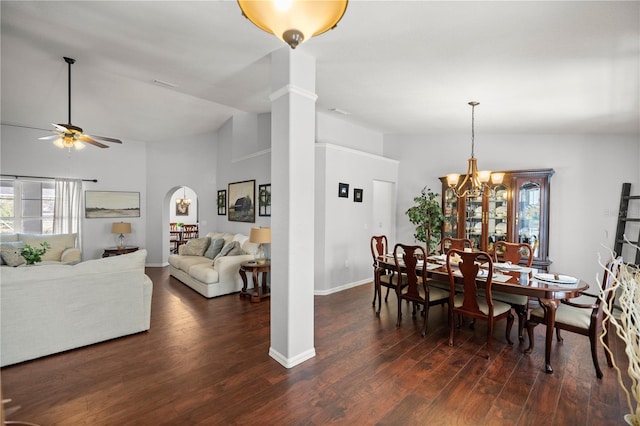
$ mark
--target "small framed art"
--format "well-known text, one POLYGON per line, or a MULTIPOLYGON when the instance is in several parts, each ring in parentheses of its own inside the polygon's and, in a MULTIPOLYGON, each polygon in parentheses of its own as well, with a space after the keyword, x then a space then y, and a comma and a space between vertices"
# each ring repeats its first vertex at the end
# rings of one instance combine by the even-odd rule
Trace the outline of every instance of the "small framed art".
POLYGON ((339 190, 338 195, 339 197, 348 198, 349 188, 349 184, 345 183, 339 183, 339 190))
POLYGON ((259 185, 258 194, 259 216, 271 216, 271 183, 267 184, 259 185))
POLYGON ((354 188, 354 197, 353 201, 356 202, 362 202, 363 200, 363 189, 354 188))
POLYGON ((226 197, 227 191, 225 190, 218 190, 217 195, 217 214, 220 215, 225 215, 227 214, 227 210, 226 197))

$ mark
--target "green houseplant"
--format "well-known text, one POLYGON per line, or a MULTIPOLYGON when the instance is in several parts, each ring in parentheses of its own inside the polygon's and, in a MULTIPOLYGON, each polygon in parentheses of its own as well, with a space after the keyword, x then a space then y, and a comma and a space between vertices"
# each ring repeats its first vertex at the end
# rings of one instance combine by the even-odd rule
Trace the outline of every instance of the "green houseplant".
POLYGON ((21 256, 25 259, 28 265, 35 264, 33 263, 41 262, 43 256, 50 247, 49 243, 45 242, 40 243, 41 248, 36 248, 31 246, 27 244, 22 248, 20 252, 21 256))
POLYGON ((440 199, 440 194, 433 192, 425 186, 422 190, 420 195, 413 198, 415 205, 409 208, 406 212, 410 222, 416 226, 416 231, 414 236, 417 241, 426 242, 427 254, 433 254, 439 245, 440 241, 442 226, 444 219, 440 199))

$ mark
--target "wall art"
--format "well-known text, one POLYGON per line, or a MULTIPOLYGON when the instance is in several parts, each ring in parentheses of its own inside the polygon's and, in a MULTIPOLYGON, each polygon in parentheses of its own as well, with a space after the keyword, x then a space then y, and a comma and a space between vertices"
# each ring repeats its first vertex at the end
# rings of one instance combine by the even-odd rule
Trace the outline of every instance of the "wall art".
POLYGON ((259 185, 258 194, 259 216, 271 216, 271 183, 259 185))
POLYGON ((140 217, 140 192, 110 191, 87 191, 85 193, 85 218, 110 218, 133 217, 140 217))
POLYGON ((348 198, 349 186, 349 184, 343 183, 339 183, 339 190, 338 195, 339 197, 348 198))
POLYGON ((217 214, 220 215, 226 215, 227 213, 227 200, 226 202, 227 191, 225 190, 218 190, 217 195, 217 214))
POLYGON ((255 222, 255 180, 248 180, 246 181, 230 183, 228 185, 228 197, 229 202, 228 209, 228 221, 247 222, 255 222))

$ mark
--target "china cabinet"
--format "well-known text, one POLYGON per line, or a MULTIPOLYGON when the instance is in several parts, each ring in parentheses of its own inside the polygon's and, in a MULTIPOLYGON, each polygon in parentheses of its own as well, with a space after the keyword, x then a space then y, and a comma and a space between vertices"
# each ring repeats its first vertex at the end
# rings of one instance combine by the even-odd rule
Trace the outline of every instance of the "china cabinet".
POLYGON ((530 244, 534 251, 533 267, 546 270, 551 262, 548 257, 549 203, 550 180, 554 169, 523 170, 505 171, 502 183, 487 188, 483 196, 458 198, 448 186, 446 178, 441 176, 444 220, 442 237, 469 238, 473 243, 475 248, 492 253, 495 242, 503 240, 510 242, 524 242, 530 244))

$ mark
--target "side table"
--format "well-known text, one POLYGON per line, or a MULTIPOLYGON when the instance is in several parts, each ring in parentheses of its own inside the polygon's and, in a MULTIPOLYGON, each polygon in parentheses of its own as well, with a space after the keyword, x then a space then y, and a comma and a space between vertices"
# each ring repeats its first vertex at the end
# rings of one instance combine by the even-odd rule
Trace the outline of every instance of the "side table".
POLYGON ((270 289, 267 284, 267 275, 270 270, 270 263, 259 264, 255 262, 245 262, 240 265, 239 273, 243 281, 243 287, 240 293, 240 298, 247 296, 251 298, 251 302, 257 303, 258 302, 265 298, 270 297, 270 289), (252 273, 253 287, 252 289, 248 289, 247 272, 252 273), (259 281, 260 274, 262 278, 260 284, 259 281))
POLYGON ((127 246, 123 248, 113 247, 105 248, 103 253, 102 256, 103 258, 112 256, 116 256, 131 253, 136 251, 140 248, 136 246, 127 246))

